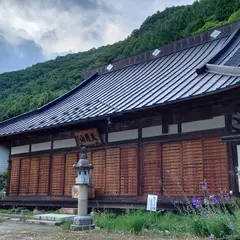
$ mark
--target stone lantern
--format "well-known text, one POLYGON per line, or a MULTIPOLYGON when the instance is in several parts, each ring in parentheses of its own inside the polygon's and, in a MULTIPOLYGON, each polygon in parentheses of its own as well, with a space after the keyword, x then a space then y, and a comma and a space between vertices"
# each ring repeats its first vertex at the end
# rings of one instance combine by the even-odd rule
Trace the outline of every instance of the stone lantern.
POLYGON ((73 166, 76 170, 77 173, 76 182, 79 188, 78 203, 78 216, 74 217, 73 222, 71 226, 71 230, 83 230, 92 229, 96 226, 92 223, 92 219, 91 216, 88 216, 88 186, 90 182, 90 170, 94 168, 87 158, 87 150, 84 146, 81 150, 81 156, 79 162, 73 165, 73 166))

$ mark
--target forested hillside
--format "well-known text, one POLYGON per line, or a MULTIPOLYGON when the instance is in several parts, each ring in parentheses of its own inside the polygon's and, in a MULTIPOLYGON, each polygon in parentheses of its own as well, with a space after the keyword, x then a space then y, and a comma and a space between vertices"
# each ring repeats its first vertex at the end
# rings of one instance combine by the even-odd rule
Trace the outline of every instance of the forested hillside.
POLYGON ((83 76, 82 71, 88 68, 92 68, 147 50, 153 49, 162 45, 184 37, 210 29, 233 21, 240 20, 240 0, 201 0, 193 3, 192 5, 168 8, 162 12, 158 12, 145 20, 139 29, 133 31, 131 35, 124 40, 111 45, 104 46, 100 48, 56 58, 57 59, 37 64, 24 70, 1 74, 0 77, 0 121, 41 106, 72 88, 83 80, 83 76))

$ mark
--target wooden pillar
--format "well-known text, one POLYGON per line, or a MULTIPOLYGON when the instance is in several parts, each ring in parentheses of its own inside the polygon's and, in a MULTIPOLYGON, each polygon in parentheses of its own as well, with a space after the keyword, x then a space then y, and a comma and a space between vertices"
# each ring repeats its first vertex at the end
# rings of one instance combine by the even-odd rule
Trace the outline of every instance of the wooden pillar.
POLYGON ((9 156, 8 165, 8 173, 7 188, 6 193, 8 197, 10 190, 10 182, 11 174, 12 162, 9 156))
POLYGON ((52 169, 53 153, 53 136, 51 136, 51 144, 50 157, 49 162, 50 160, 49 165, 49 169, 48 184, 48 196, 52 195, 51 194, 52 186, 52 176, 51 178, 52 173, 52 169))
MULTIPOLYGON (((231 142, 226 142, 227 146, 228 164, 228 172, 229 186, 229 190, 231 190, 234 192, 238 191, 237 190, 237 185, 235 173, 235 167, 237 163, 236 144, 235 144, 231 142)), ((226 127, 225 127, 228 134, 232 134, 232 115, 229 115, 225 116, 225 121, 226 127)))
POLYGON ((137 196, 141 196, 142 194, 142 177, 141 164, 142 160, 141 162, 142 157, 141 155, 142 139, 142 131, 141 122, 139 119, 138 124, 138 135, 137 152, 137 196))

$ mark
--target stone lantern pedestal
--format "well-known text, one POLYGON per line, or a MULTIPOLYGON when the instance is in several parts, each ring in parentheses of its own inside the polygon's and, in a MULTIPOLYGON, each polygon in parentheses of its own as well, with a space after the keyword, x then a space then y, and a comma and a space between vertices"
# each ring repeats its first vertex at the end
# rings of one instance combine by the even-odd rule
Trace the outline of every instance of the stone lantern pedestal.
POLYGON ((86 230, 90 230, 95 228, 95 225, 93 224, 92 217, 90 216, 75 216, 73 220, 73 224, 71 226, 71 230, 78 231, 86 230))
POLYGON ((88 215, 88 186, 90 182, 90 170, 94 168, 87 158, 87 151, 85 147, 84 146, 81 150, 81 155, 80 159, 76 165, 72 166, 76 169, 77 173, 76 183, 79 187, 78 204, 78 216, 74 217, 73 222, 71 226, 71 230, 75 230, 77 231, 94 229, 95 225, 93 224, 92 217, 88 215))

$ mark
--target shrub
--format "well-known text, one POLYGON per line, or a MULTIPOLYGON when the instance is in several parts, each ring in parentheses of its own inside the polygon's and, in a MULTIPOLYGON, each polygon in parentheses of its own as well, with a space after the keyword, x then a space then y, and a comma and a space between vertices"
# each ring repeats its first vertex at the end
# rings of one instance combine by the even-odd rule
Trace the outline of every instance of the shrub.
POLYGON ((7 184, 8 175, 8 171, 6 170, 5 172, 1 173, 0 174, 0 191, 6 188, 7 184))
POLYGON ((146 223, 146 219, 144 218, 134 217, 136 218, 132 218, 130 221, 130 226, 129 224, 131 231, 132 232, 135 234, 139 234, 142 231, 145 224, 146 223))
POLYGON ((240 10, 239 10, 235 12, 229 17, 228 21, 229 23, 240 20, 240 10))
POLYGON ((232 234, 233 233, 232 230, 229 225, 226 221, 226 216, 217 214, 219 215, 213 216, 212 216, 208 219, 207 220, 207 225, 209 232, 210 233, 217 238, 224 238, 232 234))
POLYGON ((213 28, 219 27, 226 24, 228 22, 224 21, 220 21, 222 22, 216 21, 212 22, 206 22, 205 25, 196 31, 195 34, 198 34, 202 32, 206 31, 210 29, 215 29, 213 28))
POLYGON ((192 220, 192 221, 191 225, 190 225, 192 229, 192 233, 198 236, 205 237, 210 235, 210 232, 209 232, 206 219, 201 217, 202 216, 195 216, 192 220))
POLYGON ((67 220, 63 222, 60 224, 60 226, 63 231, 67 231, 70 230, 70 225, 71 227, 72 221, 71 220, 67 220))

